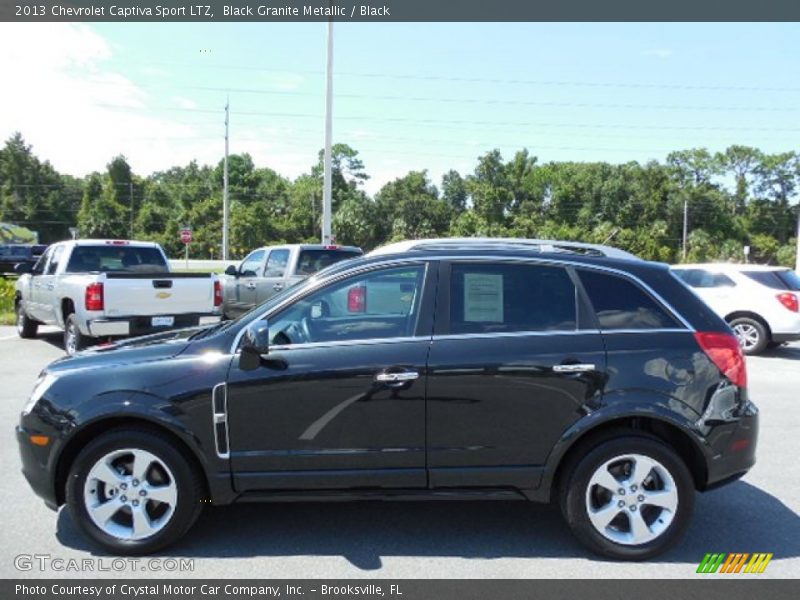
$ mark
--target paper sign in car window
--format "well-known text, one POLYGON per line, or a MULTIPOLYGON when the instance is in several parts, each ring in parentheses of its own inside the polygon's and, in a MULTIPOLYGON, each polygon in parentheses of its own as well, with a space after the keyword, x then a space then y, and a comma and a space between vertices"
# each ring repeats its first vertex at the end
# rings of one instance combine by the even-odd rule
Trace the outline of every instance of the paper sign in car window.
POLYGON ((503 322, 503 276, 499 274, 464 273, 464 321, 469 322, 503 322))

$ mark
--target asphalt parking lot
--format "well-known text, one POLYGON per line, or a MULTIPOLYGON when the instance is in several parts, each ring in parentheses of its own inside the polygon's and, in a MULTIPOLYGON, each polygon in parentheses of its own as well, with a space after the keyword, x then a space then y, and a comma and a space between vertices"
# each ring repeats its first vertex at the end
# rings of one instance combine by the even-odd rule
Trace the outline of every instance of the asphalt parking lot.
MULTIPOLYGON (((207 509, 189 535, 160 557, 194 558, 193 572, 151 572, 138 567, 102 573, 102 577, 301 578, 375 577, 382 578, 615 578, 726 577, 694 574, 696 567, 706 552, 772 552, 775 556, 762 577, 800 577, 800 343, 748 360, 751 395, 762 411, 757 465, 743 480, 719 490, 700 495, 690 532, 679 546, 657 560, 642 564, 608 562, 591 556, 572 538, 556 509, 517 502, 358 503, 241 505, 207 509)), ((80 536, 66 511, 52 512, 34 495, 22 476, 13 428, 38 372, 51 361, 63 356, 58 333, 43 333, 38 340, 20 340, 11 327, 0 327, 0 417, 4 424, 0 452, 0 496, 2 500, 2 543, 0 547, 0 577, 93 577, 99 573, 44 570, 19 571, 15 567, 15 556, 38 554, 63 559, 106 558, 80 536)))

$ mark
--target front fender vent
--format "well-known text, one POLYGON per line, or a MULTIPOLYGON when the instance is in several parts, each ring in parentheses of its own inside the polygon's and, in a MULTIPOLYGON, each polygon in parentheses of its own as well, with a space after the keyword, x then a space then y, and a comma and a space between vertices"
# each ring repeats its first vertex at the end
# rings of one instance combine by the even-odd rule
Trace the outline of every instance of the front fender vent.
POLYGON ((220 383, 215 386, 212 391, 212 422, 216 452, 219 457, 226 459, 230 457, 227 413, 227 387, 226 383, 220 383))

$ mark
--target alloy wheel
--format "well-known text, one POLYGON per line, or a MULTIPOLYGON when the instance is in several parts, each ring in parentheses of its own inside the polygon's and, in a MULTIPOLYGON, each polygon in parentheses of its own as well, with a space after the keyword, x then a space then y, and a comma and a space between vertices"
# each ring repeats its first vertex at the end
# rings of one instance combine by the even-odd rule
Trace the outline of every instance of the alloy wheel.
POLYGON ((109 535, 121 540, 141 540, 155 535, 169 523, 177 506, 178 492, 175 478, 167 465, 155 455, 143 449, 118 449, 107 454, 95 463, 89 472, 84 485, 84 502, 87 513, 96 526, 109 535))
POLYGON ((636 546, 648 543, 662 535, 674 520, 678 506, 678 489, 670 472, 657 460, 640 454, 625 454, 607 461, 597 469, 589 480, 585 498, 587 514, 596 531, 609 540, 624 545, 636 546))
POLYGON ((758 345, 760 338, 759 331, 751 323, 738 323, 734 325, 733 330, 741 346, 745 350, 750 350, 758 345))

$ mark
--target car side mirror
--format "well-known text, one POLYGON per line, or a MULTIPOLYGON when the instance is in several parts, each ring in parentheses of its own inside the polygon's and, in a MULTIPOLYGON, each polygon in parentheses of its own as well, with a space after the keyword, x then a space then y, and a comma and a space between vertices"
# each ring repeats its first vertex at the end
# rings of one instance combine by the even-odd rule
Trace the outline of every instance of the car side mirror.
POLYGON ((238 276, 238 270, 236 266, 234 265, 229 265, 226 269, 224 273, 229 276, 233 276, 234 277, 238 276))
POLYGON ((30 274, 33 270, 33 266, 29 263, 19 263, 14 266, 14 272, 18 274, 30 274))
POLYGON ((241 346, 241 354, 239 362, 240 368, 245 371, 256 370, 261 364, 263 355, 269 354, 269 329, 267 321, 259 321, 249 325, 246 329, 243 336, 241 346))

